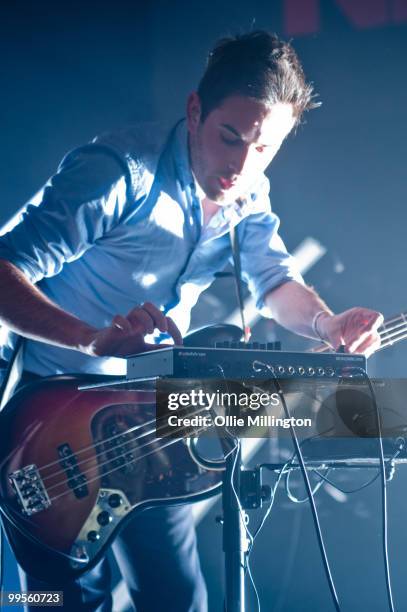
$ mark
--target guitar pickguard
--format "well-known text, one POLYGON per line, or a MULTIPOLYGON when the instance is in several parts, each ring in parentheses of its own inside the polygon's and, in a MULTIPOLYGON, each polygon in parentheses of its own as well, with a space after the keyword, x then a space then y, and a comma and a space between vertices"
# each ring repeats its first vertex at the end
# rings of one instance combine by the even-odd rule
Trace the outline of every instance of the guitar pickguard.
POLYGON ((89 515, 72 547, 71 552, 72 560, 70 565, 74 568, 78 568, 82 565, 74 559, 80 559, 87 562, 94 557, 100 549, 107 541, 122 519, 131 509, 131 505, 129 501, 122 491, 115 489, 109 489, 101 488, 94 507, 89 515))

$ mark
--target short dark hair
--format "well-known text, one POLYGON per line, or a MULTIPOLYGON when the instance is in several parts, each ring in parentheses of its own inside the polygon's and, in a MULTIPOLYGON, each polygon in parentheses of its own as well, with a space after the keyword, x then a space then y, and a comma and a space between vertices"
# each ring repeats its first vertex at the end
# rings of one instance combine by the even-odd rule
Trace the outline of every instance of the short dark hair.
POLYGON ((257 99, 270 106, 278 102, 292 104, 294 116, 298 124, 304 111, 320 106, 314 100, 312 84, 306 82, 305 76, 298 57, 291 44, 281 40, 274 34, 259 30, 250 33, 222 39, 218 41, 208 57, 206 70, 200 81, 197 92, 201 102, 201 121, 203 122, 211 111, 220 105, 225 98, 235 95, 242 95, 257 99))

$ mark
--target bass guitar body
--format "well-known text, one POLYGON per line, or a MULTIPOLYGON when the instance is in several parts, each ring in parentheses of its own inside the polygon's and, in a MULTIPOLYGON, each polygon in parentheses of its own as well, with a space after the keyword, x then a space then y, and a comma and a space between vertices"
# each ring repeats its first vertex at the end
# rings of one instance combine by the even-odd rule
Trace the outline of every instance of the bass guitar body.
POLYGON ((139 511, 160 504, 193 502, 220 492, 222 475, 220 470, 204 468, 194 460, 187 441, 160 438, 155 419, 155 391, 100 388, 77 390, 85 379, 78 377, 52 377, 26 386, 16 393, 0 415, 0 505, 6 531, 18 561, 25 570, 39 579, 49 579, 51 575, 75 577, 90 569, 100 558, 126 520, 139 511))

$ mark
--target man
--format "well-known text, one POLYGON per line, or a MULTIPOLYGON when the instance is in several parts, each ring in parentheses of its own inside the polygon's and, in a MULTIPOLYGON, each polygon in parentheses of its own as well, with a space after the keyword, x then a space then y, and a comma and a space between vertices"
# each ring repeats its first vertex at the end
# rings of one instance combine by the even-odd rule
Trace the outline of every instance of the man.
MULTIPOLYGON (((356 307, 335 316, 312 289, 306 286, 278 234, 278 219, 270 210, 267 179, 264 173, 287 135, 299 122, 303 112, 313 107, 311 86, 307 84, 293 47, 264 32, 255 32, 220 42, 210 54, 207 68, 196 91, 188 97, 186 121, 179 122, 158 150, 142 142, 132 129, 103 137, 69 154, 44 188, 38 205, 30 205, 11 231, 0 240, 0 318, 9 329, 27 338, 24 359, 25 372, 41 376, 64 372, 115 373, 125 362, 114 358, 154 348, 144 337, 157 332, 168 334, 179 345, 187 328, 190 308, 231 256, 229 228, 236 225, 241 249, 242 270, 262 312, 294 332, 328 342, 334 348, 344 345, 346 351, 372 353, 380 344, 377 328, 383 319, 378 312, 356 307)), ((189 508, 169 508, 140 515, 118 536, 114 548, 137 610, 169 610, 201 612, 206 609, 206 594, 200 570, 189 508), (172 596, 165 606, 161 597, 170 589, 172 596)), ((24 588, 31 590, 64 590, 66 605, 79 610, 110 610, 107 561, 102 561, 91 573, 75 583, 44 584, 25 576, 24 588)), ((5 362, 11 354, 11 340, 2 348, 5 362)))

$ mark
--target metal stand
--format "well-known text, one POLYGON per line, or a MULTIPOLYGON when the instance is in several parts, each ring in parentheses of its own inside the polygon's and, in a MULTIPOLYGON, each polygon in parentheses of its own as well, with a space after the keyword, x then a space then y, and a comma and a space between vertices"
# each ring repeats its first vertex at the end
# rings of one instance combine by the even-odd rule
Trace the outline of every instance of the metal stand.
POLYGON ((247 556, 249 545, 245 527, 248 523, 249 519, 246 509, 260 507, 262 503, 270 501, 271 495, 270 487, 261 484, 261 476, 260 469, 252 470, 242 470, 241 443, 226 457, 226 467, 223 477, 222 499, 223 517, 220 521, 223 525, 223 549, 225 557, 225 612, 245 612, 245 574, 247 566, 247 556), (240 509, 236 495, 240 501, 240 509))
POLYGON ((240 510, 232 485, 232 478, 234 490, 240 495, 241 450, 240 443, 237 448, 229 454, 226 460, 226 468, 223 478, 222 500, 223 514, 223 549, 225 556, 225 612, 245 612, 245 589, 244 576, 246 568, 246 556, 249 543, 246 536, 245 526, 243 522, 248 520, 247 514, 240 510))

